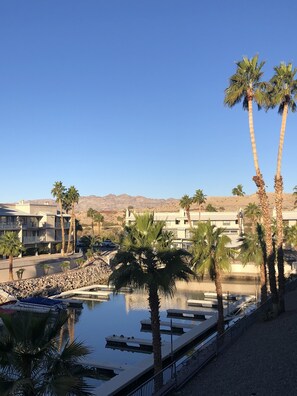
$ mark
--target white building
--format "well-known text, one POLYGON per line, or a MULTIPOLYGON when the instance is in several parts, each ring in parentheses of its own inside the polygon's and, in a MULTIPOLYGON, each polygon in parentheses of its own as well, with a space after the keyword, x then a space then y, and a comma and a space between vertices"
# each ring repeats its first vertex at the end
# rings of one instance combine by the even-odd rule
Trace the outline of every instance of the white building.
MULTIPOLYGON (((231 240, 231 246, 234 247, 239 245, 238 239, 244 231, 243 226, 243 220, 242 211, 236 212, 200 212, 200 216, 198 211, 191 211, 190 214, 191 227, 196 227, 199 221, 204 222, 209 220, 214 226, 223 228, 225 233, 231 240)), ((191 229, 185 209, 181 209, 177 212, 154 212, 154 219, 157 221, 165 221, 165 229, 172 232, 174 235, 173 243, 178 247, 186 248, 191 242, 191 229)), ((126 224, 129 225, 135 221, 134 212, 128 209, 126 211, 126 224)))
MULTIPOLYGON (((15 204, 0 204, 0 236, 9 231, 16 231, 20 240, 27 249, 52 252, 55 251, 55 246, 62 241, 61 222, 61 214, 58 212, 57 205, 45 204, 38 204, 22 201, 15 204)), ((65 241, 68 241, 68 233, 70 225, 70 215, 63 214, 63 218, 65 233, 65 241)))

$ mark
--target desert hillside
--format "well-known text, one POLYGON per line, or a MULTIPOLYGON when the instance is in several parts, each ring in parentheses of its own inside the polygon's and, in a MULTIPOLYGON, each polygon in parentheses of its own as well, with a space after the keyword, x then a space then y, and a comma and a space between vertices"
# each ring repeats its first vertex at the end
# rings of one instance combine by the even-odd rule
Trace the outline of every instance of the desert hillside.
MULTIPOLYGON (((126 194, 118 195, 110 194, 102 197, 98 196, 81 196, 77 208, 77 216, 82 224, 90 224, 91 220, 85 214, 90 207, 102 213, 104 217, 104 222, 116 224, 121 224, 121 219, 123 219, 126 207, 132 207, 136 210, 167 211, 179 211, 179 199, 175 199, 171 198, 167 199, 156 199, 139 196, 131 196, 126 194)), ((246 195, 242 197, 232 196, 209 196, 204 207, 210 204, 215 207, 218 211, 235 211, 245 207, 251 202, 258 203, 257 193, 252 195, 246 195)), ((284 194, 284 202, 283 204, 284 210, 292 210, 294 207, 294 198, 293 194, 284 194)), ((268 193, 271 210, 274 206, 274 193, 268 193)), ((46 201, 52 203, 56 202, 53 200, 46 199, 42 200, 35 200, 31 202, 42 203, 46 201)), ((198 210, 197 205, 193 205, 191 209, 194 210, 198 210)))

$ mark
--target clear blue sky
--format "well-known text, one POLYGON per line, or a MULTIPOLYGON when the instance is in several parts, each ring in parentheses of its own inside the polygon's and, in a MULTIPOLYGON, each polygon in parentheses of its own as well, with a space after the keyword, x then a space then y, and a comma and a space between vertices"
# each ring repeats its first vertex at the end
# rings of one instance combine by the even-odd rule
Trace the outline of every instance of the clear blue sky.
MULTIPOLYGON (((222 104, 229 77, 235 72, 235 62, 244 55, 251 57, 257 53, 265 61, 264 78, 269 79, 273 72, 273 67, 282 61, 291 62, 297 67, 296 34, 297 3, 272 0, 231 1, 165 0, 2 0, 0 4, 0 103, 1 181, 0 202, 11 202, 23 199, 49 198, 54 181, 62 181, 66 186, 75 185, 81 195, 129 194, 160 198, 179 198, 185 194, 192 195, 199 187, 208 195, 230 195, 233 187, 240 183, 248 195, 256 192, 252 179, 254 172, 248 126, 248 118, 241 105, 229 110, 222 104)), ((260 166, 269 191, 273 191, 273 184, 281 119, 276 111, 267 113, 255 111, 254 119, 260 166)), ((286 192, 290 193, 297 183, 296 164, 297 142, 297 114, 289 113, 282 170, 286 192)))

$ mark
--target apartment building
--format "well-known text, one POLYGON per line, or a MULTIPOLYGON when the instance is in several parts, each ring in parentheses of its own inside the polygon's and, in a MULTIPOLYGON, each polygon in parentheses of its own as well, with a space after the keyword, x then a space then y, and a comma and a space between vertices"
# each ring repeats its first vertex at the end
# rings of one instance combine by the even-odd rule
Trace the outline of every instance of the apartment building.
MULTIPOLYGON (((196 227, 200 220, 202 222, 209 221, 217 227, 223 228, 225 233, 231 240, 230 247, 236 247, 240 245, 239 238, 244 231, 245 220, 242 209, 237 212, 205 212, 191 211, 190 216, 191 226, 196 227)), ((187 248, 191 243, 191 228, 188 222, 188 218, 184 209, 181 209, 177 212, 154 212, 154 219, 157 221, 165 221, 165 229, 172 232, 174 236, 174 240, 173 243, 178 247, 187 248)), ((297 224, 297 210, 283 211, 283 219, 284 225, 290 226, 290 227, 297 224)), ((126 209, 126 224, 128 225, 133 223, 135 218, 132 210, 126 209)), ((272 217, 276 218, 275 208, 272 213, 272 217)))
MULTIPOLYGON (((231 240, 230 246, 235 247, 239 245, 238 238, 244 232, 243 219, 243 215, 241 209, 237 212, 203 212, 191 211, 190 214, 191 227, 196 227, 199 221, 204 222, 209 220, 212 224, 225 230, 224 232, 231 240)), ((191 243, 191 229, 185 209, 181 209, 177 212, 154 212, 154 219, 157 221, 165 221, 165 229, 172 232, 174 236, 173 243, 178 247, 187 248, 191 243)), ((132 224, 135 220, 134 213, 128 209, 126 211, 126 225, 132 224)))
MULTIPOLYGON (((56 205, 46 203, 44 204, 39 204, 22 201, 15 204, 0 204, 0 236, 7 231, 12 231, 16 232, 26 249, 31 252, 35 251, 52 253, 56 251, 57 244, 61 243, 62 239, 61 222, 61 216, 56 205)), ((63 218, 65 233, 65 241, 68 241, 68 233, 70 225, 71 216, 63 213, 63 218)))

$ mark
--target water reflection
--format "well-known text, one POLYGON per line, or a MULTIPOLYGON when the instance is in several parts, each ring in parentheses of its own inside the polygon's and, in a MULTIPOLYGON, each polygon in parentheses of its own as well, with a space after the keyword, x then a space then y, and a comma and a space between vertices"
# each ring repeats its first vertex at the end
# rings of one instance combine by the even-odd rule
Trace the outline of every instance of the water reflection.
MULTIPOLYGON (((69 335, 82 341, 92 349, 92 352, 88 359, 101 363, 124 367, 135 364, 144 359, 146 355, 139 353, 109 349, 105 347, 105 337, 113 335, 123 335, 128 337, 132 337, 146 339, 151 339, 151 332, 145 331, 141 331, 141 320, 150 318, 148 307, 147 294, 137 291, 131 294, 121 294, 115 295, 111 294, 109 301, 86 301, 82 310, 77 310, 75 315, 68 324, 69 335)), ((203 291, 214 291, 214 285, 210 282, 192 282, 188 284, 181 282, 177 282, 177 291, 173 299, 162 297, 160 313, 161 321, 168 321, 166 310, 174 308, 181 309, 189 309, 187 302, 188 299, 203 299, 203 291)), ((230 282, 223 285, 223 291, 226 292, 242 294, 255 294, 255 285, 253 282, 239 283, 230 282)), ((162 342, 170 343, 170 334, 162 333, 162 342)), ((187 320, 187 323, 192 323, 197 325, 197 321, 187 320)), ((173 335, 174 340, 179 335, 173 335)))

